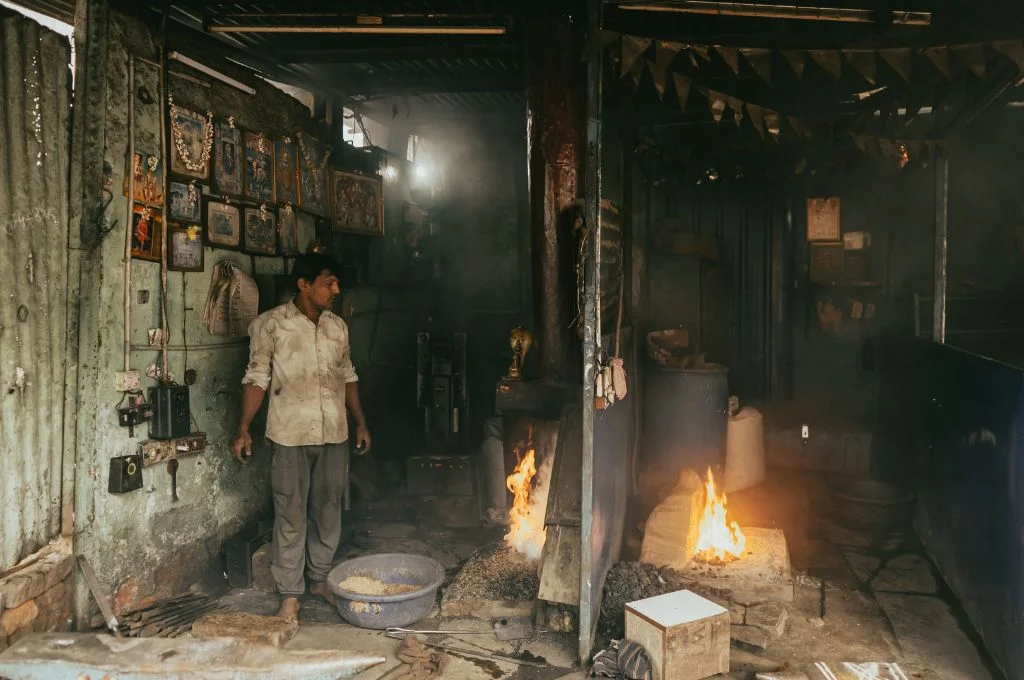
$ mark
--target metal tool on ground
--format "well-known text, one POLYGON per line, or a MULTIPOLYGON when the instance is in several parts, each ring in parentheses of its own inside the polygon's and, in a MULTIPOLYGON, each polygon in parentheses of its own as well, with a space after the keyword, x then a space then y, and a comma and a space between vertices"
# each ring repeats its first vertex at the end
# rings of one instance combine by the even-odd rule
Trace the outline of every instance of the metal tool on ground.
MULTIPOLYGON (((472 658, 510 663, 518 665, 539 668, 548 668, 549 664, 543 662, 528 660, 496 653, 482 653, 446 644, 438 643, 433 643, 420 640, 419 642, 425 646, 443 650, 450 653, 472 658)), ((386 634, 386 636, 395 639, 403 639, 400 634, 386 634)))
POLYGON ((385 630, 385 634, 389 637, 393 637, 404 634, 437 634, 460 635, 492 635, 494 631, 488 630, 460 630, 456 629, 450 630, 421 630, 409 629, 398 627, 390 627, 385 630))
POLYGON ((172 597, 126 613, 122 617, 120 632, 129 637, 178 637, 190 631, 193 623, 206 614, 226 610, 225 606, 209 596, 197 593, 172 597))
POLYGON ((94 571, 86 558, 82 555, 78 555, 77 560, 80 568, 92 593, 94 598, 102 613, 106 624, 117 638, 122 636, 119 630, 120 624, 106 596, 101 587, 94 571))

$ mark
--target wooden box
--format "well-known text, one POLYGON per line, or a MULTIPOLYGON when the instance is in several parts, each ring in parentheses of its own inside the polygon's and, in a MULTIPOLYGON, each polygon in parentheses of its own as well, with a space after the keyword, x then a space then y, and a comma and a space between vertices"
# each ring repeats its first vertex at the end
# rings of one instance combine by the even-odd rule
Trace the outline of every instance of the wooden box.
POLYGON ((626 639, 639 644, 647 651, 652 664, 652 680, 698 680, 729 671, 730 633, 730 615, 726 609, 688 590, 683 590, 631 603, 625 604, 625 623, 626 639))

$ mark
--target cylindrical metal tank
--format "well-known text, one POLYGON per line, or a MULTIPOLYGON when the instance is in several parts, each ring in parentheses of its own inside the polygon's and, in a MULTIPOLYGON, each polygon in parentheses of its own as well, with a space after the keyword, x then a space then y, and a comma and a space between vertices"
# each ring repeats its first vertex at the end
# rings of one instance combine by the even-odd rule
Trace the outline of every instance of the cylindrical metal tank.
POLYGON ((652 361, 648 365, 644 389, 642 466, 648 467, 653 465, 674 479, 681 469, 690 467, 703 476, 707 468, 722 464, 724 459, 728 418, 728 368, 718 364, 706 364, 700 368, 684 369, 661 366, 652 361))

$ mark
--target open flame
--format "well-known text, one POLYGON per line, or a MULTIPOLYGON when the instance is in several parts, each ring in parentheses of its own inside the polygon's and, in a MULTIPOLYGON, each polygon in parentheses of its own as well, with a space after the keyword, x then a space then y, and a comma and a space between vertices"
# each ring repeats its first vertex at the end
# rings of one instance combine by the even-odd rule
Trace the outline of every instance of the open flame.
POLYGON ((545 521, 546 501, 546 482, 541 478, 535 486, 534 481, 538 473, 534 448, 530 446, 526 451, 515 470, 506 480, 507 487, 514 496, 514 501, 509 513, 509 530, 505 537, 505 541, 510 547, 532 559, 539 559, 546 539, 545 521))
POLYGON ((719 492, 715 484, 712 472, 709 467, 703 491, 704 496, 703 509, 699 518, 697 539, 695 549, 695 559, 699 561, 723 563, 732 561, 741 557, 745 547, 746 539, 738 524, 728 518, 726 495, 719 492))

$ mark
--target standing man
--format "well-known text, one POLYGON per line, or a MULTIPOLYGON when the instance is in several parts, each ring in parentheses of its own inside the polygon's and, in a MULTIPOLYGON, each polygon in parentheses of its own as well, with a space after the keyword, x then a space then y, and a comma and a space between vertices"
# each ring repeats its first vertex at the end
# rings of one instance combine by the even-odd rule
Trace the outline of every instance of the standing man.
POLYGON ((324 254, 308 254, 297 257, 293 271, 298 291, 295 299, 258 316, 250 326, 250 361, 243 381, 241 418, 232 449, 234 458, 245 465, 252 454, 251 422, 270 389, 266 434, 272 449, 272 482, 275 516, 271 571, 283 599, 278 615, 289 620, 297 619, 300 596, 305 593, 305 574, 311 582, 310 591, 333 603, 334 597, 325 581, 341 539, 341 511, 348 467, 349 412, 357 425, 356 442, 360 455, 370 449, 371 439, 359 398, 358 379, 351 360, 347 323, 329 310, 340 293, 337 261, 324 254))

